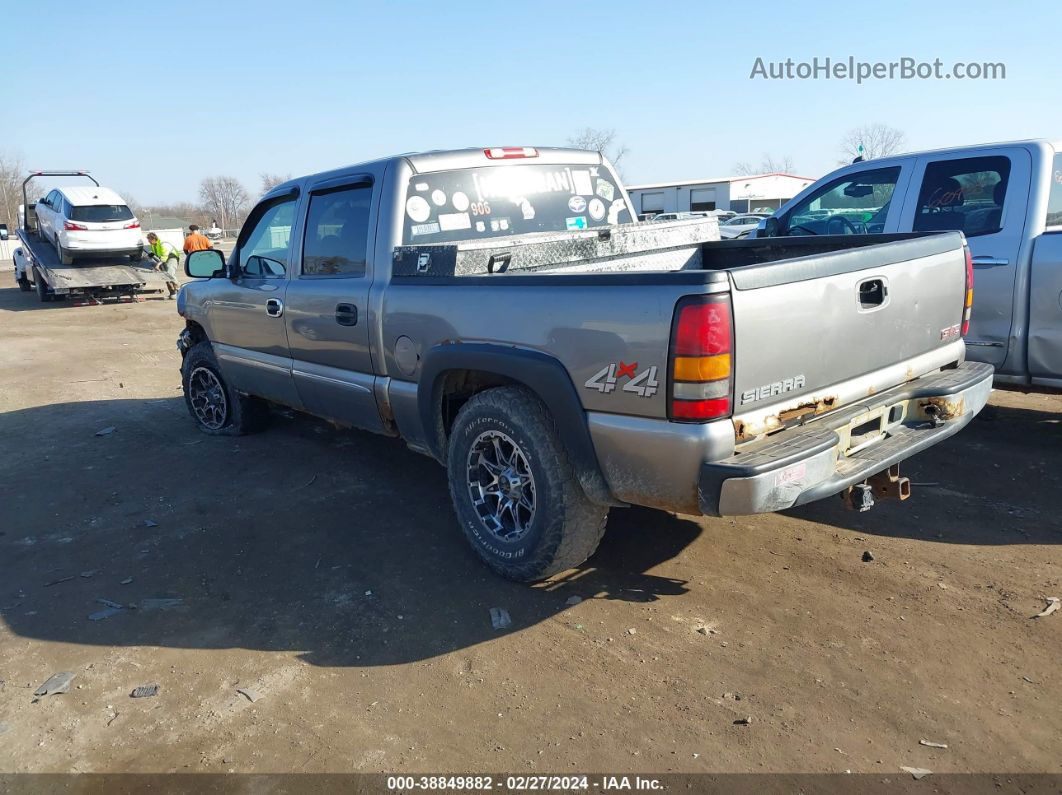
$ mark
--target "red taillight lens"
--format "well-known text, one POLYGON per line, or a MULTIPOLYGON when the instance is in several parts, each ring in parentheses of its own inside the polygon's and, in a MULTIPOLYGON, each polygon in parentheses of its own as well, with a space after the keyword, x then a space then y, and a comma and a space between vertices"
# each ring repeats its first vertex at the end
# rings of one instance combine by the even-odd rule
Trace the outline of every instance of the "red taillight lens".
POLYGON ((77 231, 75 230, 87 231, 88 227, 82 224, 77 223, 70 221, 64 221, 64 230, 69 231, 77 231))
POLYGON ((670 364, 670 419, 680 421, 702 421, 730 416, 733 372, 732 333, 732 316, 729 295, 688 297, 678 303, 673 325, 670 364))
POLYGON ((486 157, 493 160, 537 157, 538 153, 537 149, 533 147, 491 147, 483 150, 486 157))
POLYGON ((962 315, 961 336, 965 337, 969 331, 973 300, 974 275, 972 254, 968 245, 964 245, 966 272, 964 298, 964 306, 962 315))
POLYGON ((135 220, 123 226, 124 229, 139 229, 141 226, 139 220, 135 220))

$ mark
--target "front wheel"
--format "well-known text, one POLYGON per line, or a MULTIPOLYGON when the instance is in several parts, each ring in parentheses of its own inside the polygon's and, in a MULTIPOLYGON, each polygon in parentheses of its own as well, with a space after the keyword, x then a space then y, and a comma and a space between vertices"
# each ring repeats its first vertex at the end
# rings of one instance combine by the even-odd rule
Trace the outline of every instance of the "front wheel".
POLYGON ((182 384, 188 412, 200 430, 209 435, 237 436, 261 430, 268 423, 268 406, 262 401, 239 393, 226 382, 221 372, 209 342, 200 342, 186 353, 182 366, 182 384))
POLYGON ((535 581, 581 564, 596 550, 604 531, 608 509, 589 500, 580 485, 546 407, 534 394, 522 387, 500 387, 481 392, 465 403, 456 417, 449 441, 448 469, 451 497, 463 532, 477 554, 498 574, 515 581, 535 581))

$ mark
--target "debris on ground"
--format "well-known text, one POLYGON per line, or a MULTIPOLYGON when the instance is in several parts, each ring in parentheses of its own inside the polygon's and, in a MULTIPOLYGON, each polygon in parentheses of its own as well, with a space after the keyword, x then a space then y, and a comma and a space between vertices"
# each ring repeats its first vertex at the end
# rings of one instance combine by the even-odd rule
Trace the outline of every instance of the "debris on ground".
POLYGON ((0 722, 0 735, 4 734, 12 728, 11 724, 0 722))
POLYGON ((55 585, 73 580, 75 576, 70 575, 47 582, 43 587, 50 587, 55 585))
POLYGON ((870 550, 864 550, 862 557, 862 562, 871 562, 875 560, 875 557, 870 550))
POLYGON ((741 725, 746 726, 751 724, 753 719, 752 716, 745 716, 747 717, 737 719, 733 721, 733 725, 741 725))
POLYGON ((177 597, 172 598, 147 598, 142 600, 140 604, 141 608, 145 610, 160 609, 167 609, 182 606, 184 601, 183 598, 177 597))
POLYGON ((54 674, 50 677, 33 692, 35 696, 42 697, 47 695, 60 694, 67 692, 72 681, 77 675, 71 672, 61 672, 54 674))
POLYGON ((154 528, 159 526, 155 520, 149 519, 145 519, 143 522, 143 526, 147 528, 154 528))
POLYGON ((923 746, 942 749, 947 749, 948 745, 944 743, 940 743, 926 740, 924 739, 920 739, 919 744, 923 746))
POLYGON ((128 577, 122 580, 121 580, 119 584, 123 585, 127 585, 132 583, 133 582, 133 578, 132 577, 128 577))
POLYGON ((99 598, 95 601, 108 607, 119 609, 123 609, 124 605, 120 603, 107 599, 103 598, 99 598))
POLYGON ((726 692, 722 695, 724 699, 728 699, 738 701, 742 700, 742 694, 735 692, 726 692))
POLYGON ((108 435, 116 431, 116 426, 108 426, 94 433, 95 436, 100 437, 108 435))
POLYGON ((575 595, 573 595, 566 600, 566 605, 571 606, 577 605, 583 601, 582 597, 575 595))
POLYGON ((1041 612, 1033 616, 1033 618, 1040 618, 1048 616, 1060 609, 1060 597, 1046 597, 1047 605, 1041 612))
POLYGON ((257 691, 247 688, 237 688, 236 692, 242 695, 253 703, 262 697, 257 691))
POLYGON ((635 635, 636 633, 636 629, 632 627, 627 629, 627 634, 630 635, 635 635))
POLYGON ((901 766, 901 770, 910 774, 915 780, 919 780, 931 774, 932 771, 922 768, 905 766, 901 766))
POLYGON ((489 610, 492 625, 495 630, 499 630, 511 626, 511 618, 506 609, 493 607, 489 610))
POLYGON ((79 577, 88 579, 92 577, 99 572, 96 570, 88 570, 86 571, 81 571, 79 577))
POLYGON ((142 685, 134 688, 130 694, 130 698, 143 698, 156 696, 160 689, 160 685, 153 683, 146 685, 142 685))
POLYGON ((124 612, 124 608, 120 607, 107 607, 105 609, 91 613, 88 617, 89 620, 94 621, 98 621, 103 620, 120 613, 124 612))

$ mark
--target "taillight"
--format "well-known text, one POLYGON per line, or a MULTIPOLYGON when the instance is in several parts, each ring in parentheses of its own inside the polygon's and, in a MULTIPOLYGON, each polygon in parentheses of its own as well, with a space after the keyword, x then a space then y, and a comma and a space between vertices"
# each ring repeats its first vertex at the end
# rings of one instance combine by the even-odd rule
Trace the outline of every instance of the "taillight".
POLYGON ((732 412, 733 350, 731 302, 728 295, 718 296, 695 296, 682 299, 677 305, 672 329, 670 367, 670 419, 678 421, 703 421, 730 416, 732 412))
POLYGON ((87 231, 88 227, 82 224, 76 223, 68 220, 64 222, 64 230, 69 231, 75 231, 79 230, 83 231, 87 231))
POLYGON ((966 276, 965 281, 964 307, 962 317, 961 332, 961 336, 965 337, 969 331, 973 300, 973 287, 974 279, 972 254, 968 245, 964 245, 965 259, 965 272, 966 276))
POLYGON ((125 225, 124 224, 123 229, 139 229, 141 226, 139 220, 135 220, 125 225))
POLYGON ((488 159, 502 159, 531 158, 539 156, 536 148, 532 147, 493 147, 482 150, 488 159))

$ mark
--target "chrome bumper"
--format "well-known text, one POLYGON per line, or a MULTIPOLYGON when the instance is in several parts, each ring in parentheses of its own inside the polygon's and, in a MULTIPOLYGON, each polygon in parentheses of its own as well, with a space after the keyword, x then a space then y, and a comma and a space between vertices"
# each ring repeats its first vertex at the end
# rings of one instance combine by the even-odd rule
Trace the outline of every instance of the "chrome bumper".
POLYGON ((700 476, 699 497, 701 512, 708 515, 739 515, 779 511, 835 494, 957 433, 984 407, 991 391, 994 369, 988 364, 967 362, 952 369, 925 376, 807 424, 780 431, 722 461, 702 464, 700 476), (853 444, 852 431, 878 421, 883 433, 865 444, 853 444))

